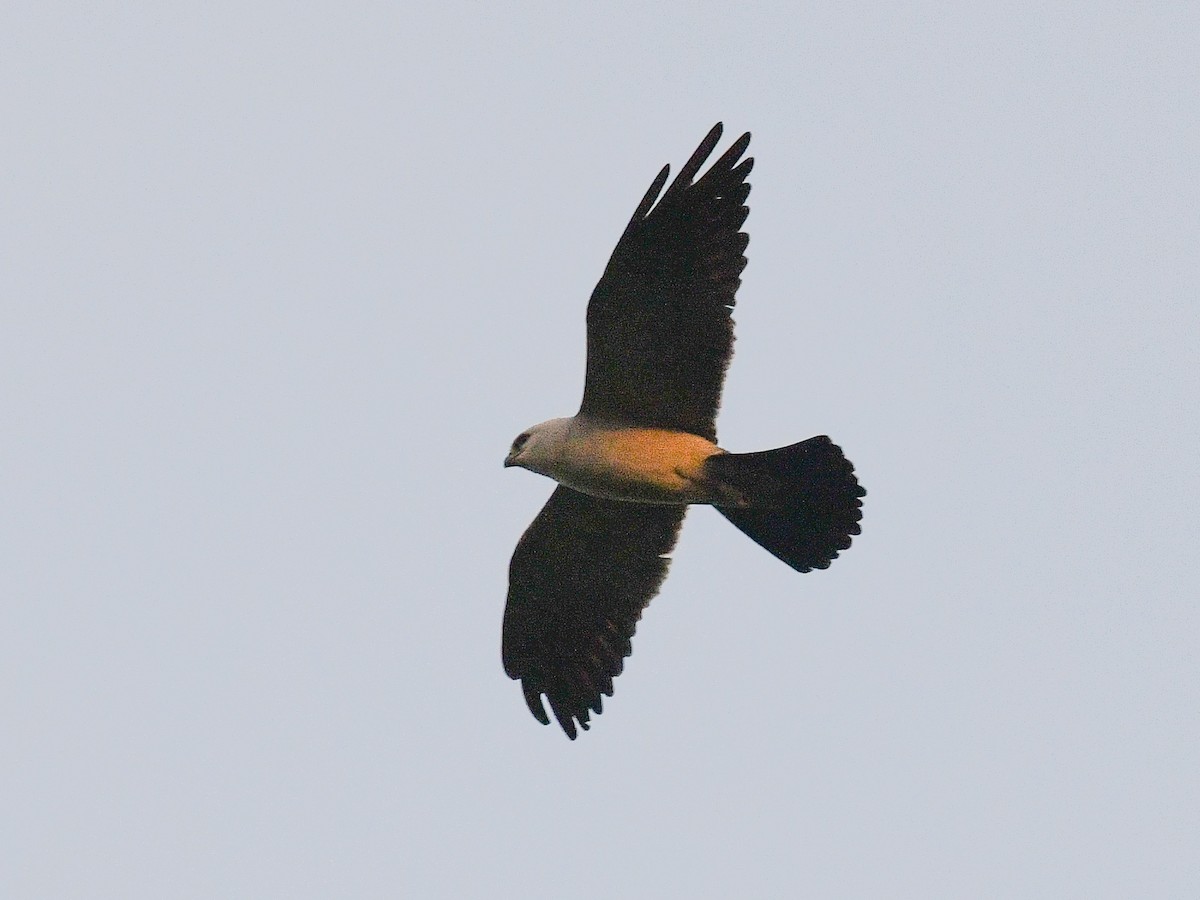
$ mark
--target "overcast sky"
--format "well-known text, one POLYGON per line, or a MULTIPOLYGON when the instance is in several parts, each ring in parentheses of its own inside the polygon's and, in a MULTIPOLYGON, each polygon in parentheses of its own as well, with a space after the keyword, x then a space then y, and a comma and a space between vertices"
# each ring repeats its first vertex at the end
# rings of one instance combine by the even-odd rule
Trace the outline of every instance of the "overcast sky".
POLYGON ((1200 891, 1200 615, 1197 610, 1200 281, 1200 6, 1191 3, 813 4, 418 4, 6 3, 0 24, 0 797, 0 895, 15 898, 588 898, 643 897, 1184 898, 1200 891), (722 446, 745 452, 828 433, 846 450, 867 490, 862 536, 827 572, 796 574, 705 508, 689 513, 668 581, 644 616, 615 696, 576 743, 534 721, 500 665, 500 629, 510 552, 553 485, 501 463, 511 439, 529 424, 575 411, 583 383, 585 302, 633 208, 663 162, 678 167, 716 120, 754 133, 749 264, 738 298, 736 350, 718 423, 722 446))

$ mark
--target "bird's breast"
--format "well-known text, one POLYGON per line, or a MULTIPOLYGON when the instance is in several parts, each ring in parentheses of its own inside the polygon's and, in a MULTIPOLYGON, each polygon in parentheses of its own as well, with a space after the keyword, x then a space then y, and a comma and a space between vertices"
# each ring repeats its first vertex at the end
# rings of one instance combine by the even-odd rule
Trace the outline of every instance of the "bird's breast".
POLYGON ((687 433, 655 429, 599 427, 579 429, 567 443, 551 475, 561 483, 582 492, 605 498, 656 504, 710 503, 715 499, 714 491, 704 482, 703 461, 720 450, 715 444, 701 437, 687 433))

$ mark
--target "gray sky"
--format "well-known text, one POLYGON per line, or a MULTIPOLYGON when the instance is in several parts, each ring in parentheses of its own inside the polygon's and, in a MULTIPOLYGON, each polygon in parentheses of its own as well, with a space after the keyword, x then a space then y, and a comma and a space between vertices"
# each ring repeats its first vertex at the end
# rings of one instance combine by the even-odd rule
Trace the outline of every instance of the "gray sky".
POLYGON ((59 4, 8 3, 0 17, 0 411, 0 796, 0 895, 17 898, 469 897, 1194 897, 1200 880, 1200 624, 1196 599, 1200 186, 1196 4, 900 4, 731 7, 726 4, 499 4, 59 4), (705 508, 690 512, 670 577, 644 618, 615 697, 579 742, 536 724, 499 665, 507 558, 552 484, 500 466, 510 440, 528 424, 575 411, 582 385, 585 302, 634 206, 663 162, 678 167, 715 121, 754 133, 749 265, 739 297, 737 346, 718 427, 724 447, 751 451, 827 433, 846 449, 867 489, 863 536, 829 571, 798 576, 705 508))

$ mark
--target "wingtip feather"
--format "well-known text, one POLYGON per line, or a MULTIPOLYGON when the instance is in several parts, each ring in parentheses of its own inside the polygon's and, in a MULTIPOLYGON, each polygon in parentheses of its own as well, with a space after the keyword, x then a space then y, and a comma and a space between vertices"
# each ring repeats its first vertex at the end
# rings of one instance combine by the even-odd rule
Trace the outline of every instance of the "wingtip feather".
POLYGON ((535 688, 523 680, 522 685, 526 702, 528 707, 535 718, 543 725, 549 725, 550 721, 542 700, 542 691, 535 688))
POLYGON ((697 173, 711 154, 719 141, 723 131, 723 124, 718 122, 708 133, 682 168, 668 191, 668 193, 683 189, 691 185, 697 173))

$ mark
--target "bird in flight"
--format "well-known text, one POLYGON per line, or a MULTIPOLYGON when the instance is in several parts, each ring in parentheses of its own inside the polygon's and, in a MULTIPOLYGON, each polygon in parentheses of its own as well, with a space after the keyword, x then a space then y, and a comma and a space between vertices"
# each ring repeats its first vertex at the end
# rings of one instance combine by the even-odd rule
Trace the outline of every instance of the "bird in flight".
POLYGON ((504 463, 551 477, 560 484, 519 541, 511 561, 501 644, 506 674, 520 680, 529 710, 542 724, 550 724, 542 696, 571 740, 612 693, 642 612, 663 583, 687 504, 709 504, 759 545, 799 572, 826 568, 860 531, 862 489, 841 450, 823 435, 775 450, 730 454, 716 445, 715 419, 733 342, 732 308, 746 262, 747 234, 740 230, 748 215, 749 133, 742 135, 700 178, 696 177, 722 136, 720 122, 708 134, 664 193, 670 167, 663 167, 639 203, 592 295, 587 310, 587 360, 583 399, 577 415, 536 424, 516 437, 504 463))

